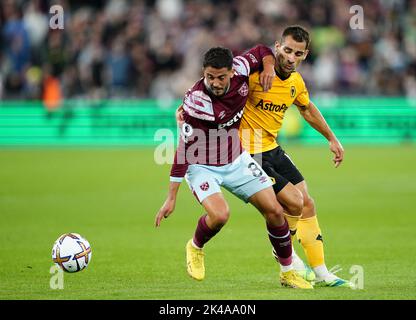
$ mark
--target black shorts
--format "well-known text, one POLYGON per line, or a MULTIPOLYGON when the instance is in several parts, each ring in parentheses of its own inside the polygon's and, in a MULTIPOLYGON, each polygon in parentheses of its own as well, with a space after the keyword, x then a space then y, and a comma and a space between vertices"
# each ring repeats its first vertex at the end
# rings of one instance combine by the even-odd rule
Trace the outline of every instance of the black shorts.
POLYGON ((292 161, 289 157, 280 146, 276 148, 266 152, 253 155, 252 156, 262 167, 264 170, 274 181, 273 189, 276 193, 280 192, 290 181, 294 186, 295 185, 303 181, 305 179, 303 177, 292 161))

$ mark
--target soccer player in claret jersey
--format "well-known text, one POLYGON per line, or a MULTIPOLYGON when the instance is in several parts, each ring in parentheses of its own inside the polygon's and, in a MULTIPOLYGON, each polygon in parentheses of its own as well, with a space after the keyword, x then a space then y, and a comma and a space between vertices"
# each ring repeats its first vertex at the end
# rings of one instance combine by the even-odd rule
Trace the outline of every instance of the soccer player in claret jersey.
POLYGON ((200 217, 193 238, 189 240, 186 246, 187 272, 195 280, 203 280, 205 276, 204 255, 203 248, 206 243, 219 232, 229 218, 229 208, 221 192, 220 185, 244 201, 249 202, 257 208, 265 218, 268 235, 281 268, 280 283, 284 286, 295 288, 312 289, 312 285, 301 277, 292 268, 292 246, 288 223, 283 214, 283 209, 276 199, 270 178, 242 147, 238 131, 244 106, 247 100, 249 75, 263 66, 267 78, 272 79, 275 74, 273 69, 274 59, 272 51, 267 47, 259 45, 242 55, 233 58, 231 51, 225 48, 218 47, 208 50, 204 56, 203 65, 204 77, 200 80, 187 92, 183 101, 183 120, 181 138, 171 171, 168 197, 154 219, 156 227, 160 226, 161 221, 172 213, 175 207, 177 193, 181 182, 185 175, 192 192, 203 207, 206 213, 200 217))
POLYGON ((240 127, 240 135, 244 149, 249 151, 275 183, 273 187, 278 200, 282 204, 292 235, 296 235, 304 250, 308 261, 314 272, 310 273, 294 251, 294 267, 305 279, 314 281, 315 285, 334 287, 353 287, 350 282, 342 279, 329 272, 325 264, 322 235, 318 222, 314 202, 308 192, 307 185, 303 177, 289 157, 278 144, 276 139, 281 128, 285 112, 292 104, 296 105, 305 120, 328 140, 330 149, 335 155, 333 159, 336 168, 340 165, 343 159, 344 151, 342 146, 328 125, 318 109, 309 99, 309 94, 301 75, 296 71, 296 67, 307 57, 310 41, 309 34, 305 29, 299 26, 290 26, 284 30, 281 40, 276 42, 275 46, 276 54, 275 76, 271 89, 264 93, 259 79, 261 75, 258 71, 250 75, 249 86, 249 95, 240 127))

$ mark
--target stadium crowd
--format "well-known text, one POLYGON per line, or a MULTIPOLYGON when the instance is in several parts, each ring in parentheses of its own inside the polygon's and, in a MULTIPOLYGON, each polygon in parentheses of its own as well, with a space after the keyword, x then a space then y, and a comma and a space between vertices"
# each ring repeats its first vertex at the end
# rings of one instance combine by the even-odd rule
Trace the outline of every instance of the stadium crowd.
POLYGON ((208 48, 218 45, 229 47, 236 55, 259 42, 272 47, 286 25, 299 24, 309 29, 312 35, 311 51, 300 70, 312 94, 379 95, 416 97, 416 0, 371 0, 363 1, 341 0, 210 0, 104 0, 100 1, 36 0, 28 1, 2 0, 0 4, 0 99, 41 99, 46 87, 55 84, 65 98, 149 98, 170 99, 182 97, 187 88, 201 77, 201 56, 208 48), (51 29, 49 23, 53 14, 48 11, 55 4, 61 5, 64 10, 64 29, 51 29), (357 4, 362 5, 364 16, 364 29, 351 29, 350 20, 355 13, 350 13, 350 7, 357 4))

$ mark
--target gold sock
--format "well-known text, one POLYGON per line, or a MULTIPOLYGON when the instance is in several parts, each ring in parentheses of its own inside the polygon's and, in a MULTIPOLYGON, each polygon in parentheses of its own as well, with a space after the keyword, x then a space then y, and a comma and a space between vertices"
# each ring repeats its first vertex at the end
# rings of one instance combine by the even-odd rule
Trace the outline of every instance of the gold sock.
POLYGON ((303 248, 307 258, 309 265, 313 268, 317 266, 325 264, 324 259, 324 253, 323 242, 320 228, 318 222, 317 218, 318 217, 314 216, 309 218, 304 219, 300 219, 297 226, 297 236, 299 241, 303 248))
POLYGON ((284 211, 284 215, 288 223, 289 228, 292 240, 293 243, 293 239, 295 236, 297 231, 297 227, 300 216, 294 216, 290 215, 285 212, 284 211))

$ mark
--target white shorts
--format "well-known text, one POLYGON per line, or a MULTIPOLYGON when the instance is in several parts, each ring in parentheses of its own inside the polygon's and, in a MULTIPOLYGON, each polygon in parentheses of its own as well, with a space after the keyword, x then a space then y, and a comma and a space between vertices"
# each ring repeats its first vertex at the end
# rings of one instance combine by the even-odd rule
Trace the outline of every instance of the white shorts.
POLYGON ((257 162, 251 157, 246 150, 240 156, 231 163, 223 166, 217 166, 194 164, 189 166, 185 178, 191 190, 200 203, 209 196, 215 193, 221 192, 220 186, 222 186, 235 195, 247 203, 250 197, 256 193, 273 185, 272 181, 257 162))

